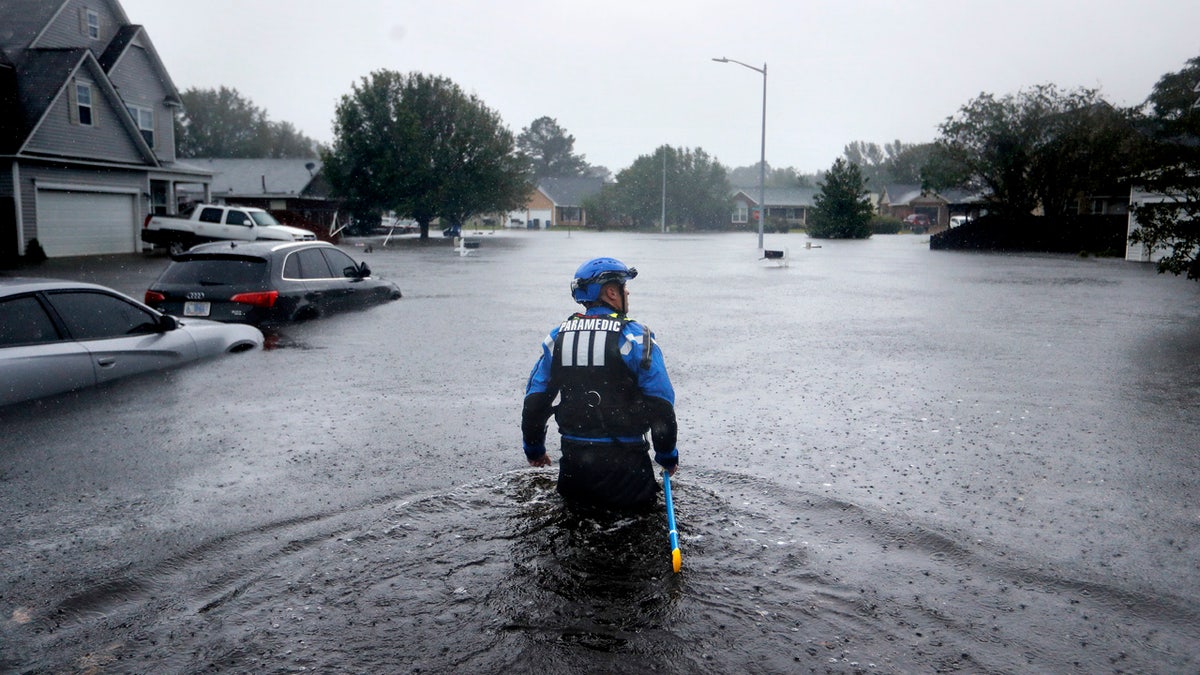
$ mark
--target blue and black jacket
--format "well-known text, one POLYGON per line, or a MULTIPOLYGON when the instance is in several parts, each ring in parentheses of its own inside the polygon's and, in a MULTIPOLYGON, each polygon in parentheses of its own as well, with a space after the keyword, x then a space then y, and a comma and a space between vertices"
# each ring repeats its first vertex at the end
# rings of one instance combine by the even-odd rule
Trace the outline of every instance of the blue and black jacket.
POLYGON ((545 454, 546 422, 553 413, 563 438, 579 442, 625 444, 639 444, 649 430, 657 462, 664 467, 675 466, 678 456, 676 445, 677 426, 674 410, 674 391, 667 373, 661 349, 654 343, 653 334, 641 324, 602 305, 573 315, 551 331, 542 344, 542 354, 532 371, 527 385, 522 420, 524 451, 530 460, 545 454), (552 401, 562 395, 557 407, 552 401))

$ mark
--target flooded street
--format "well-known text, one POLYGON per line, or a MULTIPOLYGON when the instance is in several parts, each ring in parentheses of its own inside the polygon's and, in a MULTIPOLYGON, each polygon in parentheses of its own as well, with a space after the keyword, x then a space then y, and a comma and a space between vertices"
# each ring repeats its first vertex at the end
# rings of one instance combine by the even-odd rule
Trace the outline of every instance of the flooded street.
MULTIPOLYGON (((759 261, 753 235, 650 235, 506 232, 480 235, 477 254, 460 258, 447 242, 347 251, 402 287, 404 299, 372 310, 296 325, 271 338, 272 347, 0 411, 0 672, 662 672, 1005 673, 1198 672, 1200 662, 1200 285, 1121 260, 1045 255, 992 255, 928 251, 928 238, 904 235, 806 245, 803 235, 767 235, 767 247, 789 249, 789 267, 759 261), (665 515, 589 520, 565 511, 554 490, 558 453, 552 424, 550 469, 526 467, 518 422, 525 382, 547 331, 574 310, 567 284, 579 263, 598 254, 618 257, 641 272, 630 285, 631 315, 654 329, 676 389, 681 467, 672 481, 683 556, 683 573, 672 574, 665 515)), ((98 279, 138 298, 166 259, 138 259, 128 274, 98 279)))

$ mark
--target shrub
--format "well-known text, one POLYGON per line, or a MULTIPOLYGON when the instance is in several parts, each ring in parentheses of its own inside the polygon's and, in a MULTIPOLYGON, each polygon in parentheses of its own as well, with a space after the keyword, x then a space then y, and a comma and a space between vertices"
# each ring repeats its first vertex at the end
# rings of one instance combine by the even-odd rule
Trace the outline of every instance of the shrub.
POLYGON ((870 222, 870 227, 872 234, 898 234, 903 228, 904 224, 902 220, 893 216, 885 215, 872 215, 870 222))

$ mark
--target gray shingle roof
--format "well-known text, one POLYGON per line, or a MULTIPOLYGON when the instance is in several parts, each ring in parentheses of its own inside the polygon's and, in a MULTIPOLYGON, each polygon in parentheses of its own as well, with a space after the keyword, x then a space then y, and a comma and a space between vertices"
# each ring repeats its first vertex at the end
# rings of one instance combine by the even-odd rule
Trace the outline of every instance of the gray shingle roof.
MULTIPOLYGON (((817 188, 801 187, 766 187, 762 196, 768 208, 777 207, 813 206, 815 195, 821 191, 817 188)), ((743 194, 754 204, 758 203, 760 196, 760 190, 756 187, 738 189, 735 194, 743 194)))
POLYGON ((0 0, 0 16, 3 20, 0 24, 0 49, 10 52, 27 48, 59 10, 64 3, 47 0, 0 0))
MULTIPOLYGON (((884 195, 888 204, 896 206, 909 204, 913 201, 922 197, 922 190, 920 185, 910 184, 894 184, 885 186, 884 195)), ((936 192, 931 192, 925 196, 929 198, 939 198, 948 203, 952 204, 973 203, 981 200, 980 196, 961 189, 947 189, 936 192)))
POLYGON ((244 197, 259 196, 266 197, 303 196, 321 170, 322 164, 318 159, 237 159, 212 158, 189 158, 181 161, 213 173, 212 191, 215 196, 231 195, 244 197), (307 165, 312 165, 311 172, 307 165))
POLYGON ((581 177, 579 178, 544 178, 538 181, 538 187, 558 206, 580 206, 583 200, 600 192, 603 185, 603 180, 599 178, 581 177))
POLYGON ((121 55, 142 29, 141 25, 125 25, 120 27, 112 40, 107 46, 104 52, 99 56, 98 60, 105 72, 109 72, 121 55))
POLYGON ((86 48, 48 49, 29 50, 23 53, 16 67, 17 95, 20 106, 19 125, 17 129, 18 140, 23 140, 42 117, 58 95, 63 85, 89 52, 86 48))

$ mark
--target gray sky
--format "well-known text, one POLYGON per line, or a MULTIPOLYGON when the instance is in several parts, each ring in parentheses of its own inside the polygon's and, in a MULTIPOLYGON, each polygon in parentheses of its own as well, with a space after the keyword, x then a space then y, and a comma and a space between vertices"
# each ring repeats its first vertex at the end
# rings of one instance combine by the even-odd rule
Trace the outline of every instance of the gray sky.
POLYGON ((552 117, 576 138, 575 150, 615 173, 662 144, 703 149, 729 167, 751 165, 759 159, 762 77, 749 69, 710 60, 721 55, 767 69, 767 163, 809 172, 828 168, 850 141, 927 143, 937 137, 937 126, 982 91, 1003 95, 1037 84, 1097 88, 1114 105, 1142 103, 1162 74, 1180 70, 1188 59, 1200 55, 1200 2, 1193 0, 785 0, 735 2, 707 0, 506 0, 493 2, 453 0, 121 0, 131 22, 144 25, 178 88, 232 86, 276 121, 288 121, 317 141, 330 142, 335 105, 354 83, 375 69, 444 75, 497 111, 515 134, 542 115, 552 117))

